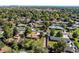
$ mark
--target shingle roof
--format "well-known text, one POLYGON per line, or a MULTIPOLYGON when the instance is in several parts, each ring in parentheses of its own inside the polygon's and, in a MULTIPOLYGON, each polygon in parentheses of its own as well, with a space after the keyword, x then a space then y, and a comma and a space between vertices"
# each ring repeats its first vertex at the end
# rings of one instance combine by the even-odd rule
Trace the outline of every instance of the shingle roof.
POLYGON ((49 26, 49 28, 53 29, 57 29, 64 30, 64 28, 59 26, 49 26))

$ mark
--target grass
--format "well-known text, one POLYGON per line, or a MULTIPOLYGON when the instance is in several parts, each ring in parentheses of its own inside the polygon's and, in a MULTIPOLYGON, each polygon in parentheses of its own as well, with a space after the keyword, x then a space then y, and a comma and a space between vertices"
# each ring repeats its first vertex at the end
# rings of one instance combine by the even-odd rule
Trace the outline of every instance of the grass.
MULTIPOLYGON (((41 40, 40 38, 38 42, 37 40, 37 44, 38 44, 43 47, 44 45, 44 38, 41 38, 41 40)), ((52 46, 56 43, 58 42, 52 41, 48 41, 48 45, 51 46, 52 46)))
POLYGON ((45 38, 40 38, 42 39, 37 39, 39 40, 35 41, 36 44, 42 47, 43 47, 44 39, 45 38))
POLYGON ((49 41, 48 44, 50 46, 52 46, 58 42, 53 41, 49 41))
POLYGON ((79 43, 76 41, 74 43, 79 49, 79 43))
MULTIPOLYGON (((38 39, 37 41, 33 42, 39 46, 43 47, 44 45, 44 38, 40 38, 42 39, 38 39)), ((52 46, 56 43, 58 42, 52 41, 48 41, 48 45, 51 46, 52 46)))
POLYGON ((79 35, 79 28, 78 28, 74 31, 72 32, 77 32, 79 35))

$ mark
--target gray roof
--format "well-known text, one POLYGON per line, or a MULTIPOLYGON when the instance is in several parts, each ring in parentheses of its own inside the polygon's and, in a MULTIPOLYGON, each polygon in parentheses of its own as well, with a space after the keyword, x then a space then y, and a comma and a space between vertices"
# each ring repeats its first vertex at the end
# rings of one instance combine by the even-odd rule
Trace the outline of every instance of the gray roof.
POLYGON ((59 41, 64 40, 65 42, 71 39, 66 38, 64 38, 58 37, 50 36, 50 40, 57 41, 59 41))
POLYGON ((73 24, 74 27, 79 27, 79 25, 77 24, 73 24))
POLYGON ((71 30, 73 29, 76 29, 76 27, 74 26, 70 27, 66 27, 71 30))
POLYGON ((68 47, 64 49, 64 52, 70 53, 68 52, 73 53, 76 52, 74 51, 76 50, 71 47, 68 47))
POLYGON ((61 22, 64 24, 68 24, 70 22, 61 22))
POLYGON ((74 23, 79 25, 79 22, 76 22, 74 23))
POLYGON ((57 29, 64 30, 64 28, 59 26, 56 26, 52 25, 54 26, 49 26, 49 28, 53 29, 57 29))
POLYGON ((26 27, 26 24, 19 24, 18 27, 26 27))

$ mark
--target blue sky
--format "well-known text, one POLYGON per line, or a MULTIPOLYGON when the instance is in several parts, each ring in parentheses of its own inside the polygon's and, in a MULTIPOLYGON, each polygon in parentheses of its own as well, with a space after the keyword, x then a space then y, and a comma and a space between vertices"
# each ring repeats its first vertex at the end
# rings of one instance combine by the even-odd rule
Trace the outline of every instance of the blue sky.
POLYGON ((75 5, 79 6, 79 0, 0 0, 0 6, 7 5, 38 5, 36 6, 44 5, 42 6, 49 5, 47 6, 51 5, 56 6, 61 5, 65 6, 63 5, 69 6, 74 5, 72 6, 77 6, 75 5))

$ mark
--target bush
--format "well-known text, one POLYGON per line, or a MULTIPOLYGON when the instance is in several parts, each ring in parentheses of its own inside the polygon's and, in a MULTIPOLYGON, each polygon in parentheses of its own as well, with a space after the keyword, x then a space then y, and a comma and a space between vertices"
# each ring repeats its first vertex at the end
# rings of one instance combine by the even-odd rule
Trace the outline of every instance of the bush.
POLYGON ((79 43, 76 41, 74 43, 79 49, 79 43))
POLYGON ((76 32, 74 32, 72 36, 74 37, 72 38, 77 38, 78 37, 78 33, 76 32))
POLYGON ((33 53, 47 53, 48 51, 48 49, 43 47, 39 46, 39 44, 35 44, 31 45, 34 47, 32 47, 33 53))
POLYGON ((56 37, 63 37, 63 34, 60 30, 58 33, 57 31, 56 37))
POLYGON ((55 54, 56 53, 60 53, 65 51, 64 50, 67 46, 65 42, 63 40, 53 45, 54 49, 55 54))
POLYGON ((28 52, 37 53, 44 53, 48 52, 48 49, 41 46, 35 41, 31 40, 33 39, 27 39, 29 40, 25 40, 22 45, 23 45, 24 49, 28 52))
POLYGON ((0 48, 1 48, 5 46, 3 42, 0 42, 0 48))
POLYGON ((19 51, 18 47, 19 48, 17 43, 14 42, 12 46, 12 50, 13 48, 14 52, 18 52, 19 51))
POLYGON ((54 30, 51 30, 50 33, 51 36, 54 36, 55 32, 54 30))

